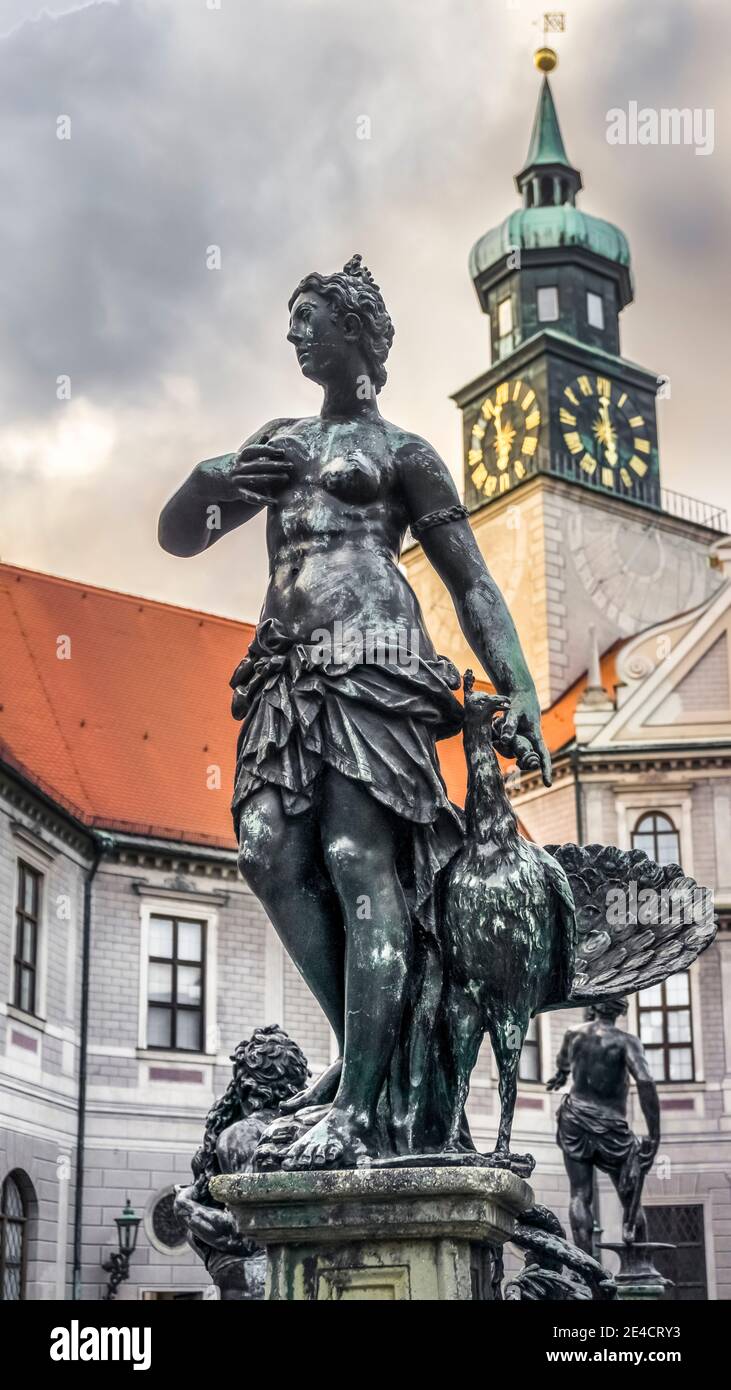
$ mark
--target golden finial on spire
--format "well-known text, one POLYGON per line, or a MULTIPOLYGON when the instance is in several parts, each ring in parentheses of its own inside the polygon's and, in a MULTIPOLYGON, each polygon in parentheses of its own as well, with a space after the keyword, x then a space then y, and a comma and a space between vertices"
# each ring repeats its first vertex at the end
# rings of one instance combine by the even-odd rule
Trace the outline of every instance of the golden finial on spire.
POLYGON ((533 54, 533 60, 536 67, 545 74, 547 74, 554 70, 558 63, 558 55, 551 47, 541 47, 533 54))

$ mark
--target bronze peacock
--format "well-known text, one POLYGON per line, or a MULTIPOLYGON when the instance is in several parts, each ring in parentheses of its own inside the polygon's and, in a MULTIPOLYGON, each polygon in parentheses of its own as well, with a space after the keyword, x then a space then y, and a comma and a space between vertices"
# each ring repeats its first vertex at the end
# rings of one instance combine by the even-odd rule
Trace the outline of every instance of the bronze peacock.
POLYGON ((498 1069, 501 1113, 494 1160, 531 1167, 531 1156, 510 1155, 510 1142, 521 1050, 530 1019, 542 1011, 591 1003, 601 996, 643 989, 687 967, 714 940, 715 924, 710 896, 674 865, 658 866, 639 851, 625 852, 605 845, 541 847, 521 836, 493 745, 499 746, 499 717, 510 705, 503 697, 475 691, 472 672, 464 676, 465 708, 463 738, 468 771, 466 842, 445 873, 443 919, 447 979, 446 1012, 453 1091, 447 1151, 464 1147, 463 1113, 471 1076, 485 1032, 489 1034, 498 1069), (670 912, 662 912, 663 894, 676 905, 670 912), (644 901, 646 922, 631 906, 644 901))

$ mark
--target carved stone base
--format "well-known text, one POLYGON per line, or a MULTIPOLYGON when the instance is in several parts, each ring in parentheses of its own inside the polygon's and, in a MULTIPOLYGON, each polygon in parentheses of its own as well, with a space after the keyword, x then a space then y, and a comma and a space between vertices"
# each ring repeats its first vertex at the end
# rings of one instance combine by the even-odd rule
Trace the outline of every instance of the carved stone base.
POLYGON ((600 1249, 612 1251, 618 1255, 620 1263, 619 1272, 614 1276, 617 1287, 617 1299, 622 1300, 658 1300, 664 1297, 665 1289, 673 1284, 657 1270, 652 1261, 653 1251, 671 1249, 675 1246, 657 1242, 637 1242, 630 1244, 623 1242, 616 1243, 602 1243, 600 1249))
POLYGON ((364 1168, 336 1171, 283 1172, 227 1175, 211 1179, 211 1192, 234 1212, 240 1233, 266 1247, 268 1255, 267 1299, 292 1301, 349 1300, 484 1300, 493 1297, 494 1257, 511 1234, 517 1217, 533 1205, 533 1194, 526 1182, 508 1171, 485 1168, 430 1168, 395 1170, 364 1168))

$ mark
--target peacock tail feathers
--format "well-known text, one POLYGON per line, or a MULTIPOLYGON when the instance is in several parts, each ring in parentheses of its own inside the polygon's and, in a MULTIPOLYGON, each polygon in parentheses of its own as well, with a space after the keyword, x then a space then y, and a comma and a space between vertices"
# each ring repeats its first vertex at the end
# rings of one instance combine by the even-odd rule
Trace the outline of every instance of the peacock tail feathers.
POLYGON ((717 931, 711 892, 683 873, 678 864, 658 865, 640 850, 623 851, 611 846, 546 845, 546 851, 562 866, 571 887, 576 910, 575 964, 570 991, 563 1007, 592 1003, 603 996, 620 995, 650 987, 687 968, 710 945, 717 931))

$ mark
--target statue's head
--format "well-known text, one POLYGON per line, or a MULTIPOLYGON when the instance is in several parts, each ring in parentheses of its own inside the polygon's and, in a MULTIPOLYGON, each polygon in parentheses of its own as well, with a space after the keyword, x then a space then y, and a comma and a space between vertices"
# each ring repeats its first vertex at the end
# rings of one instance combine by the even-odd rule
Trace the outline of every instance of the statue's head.
POLYGON ((307 1061, 300 1047, 276 1024, 255 1030, 250 1039, 240 1042, 231 1057, 233 1064, 233 1084, 245 1112, 276 1107, 302 1089, 306 1083, 309 1073, 307 1061))
POLYGON ((614 996, 598 999, 592 1006, 594 1017, 600 1021, 612 1024, 616 1022, 617 1018, 627 1012, 628 1003, 626 998, 621 996, 614 996))
POLYGON ((365 390, 380 391, 386 380, 385 364, 394 336, 394 329, 379 287, 357 253, 347 262, 342 271, 326 276, 314 272, 304 277, 289 300, 290 320, 288 340, 294 344, 300 367, 304 375, 324 386, 347 373, 354 379, 362 375, 365 390))

